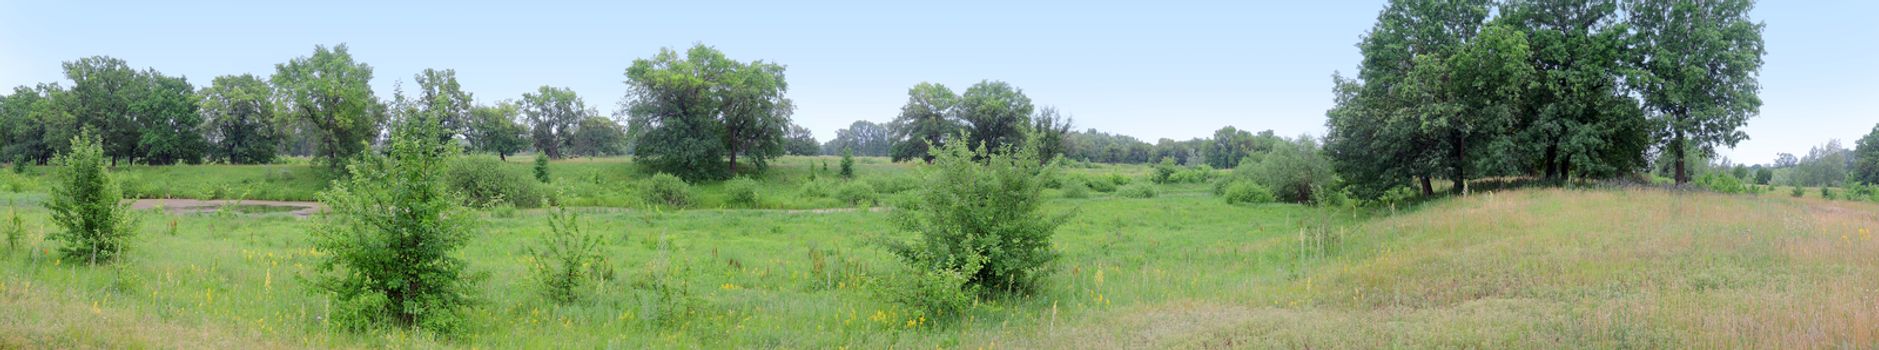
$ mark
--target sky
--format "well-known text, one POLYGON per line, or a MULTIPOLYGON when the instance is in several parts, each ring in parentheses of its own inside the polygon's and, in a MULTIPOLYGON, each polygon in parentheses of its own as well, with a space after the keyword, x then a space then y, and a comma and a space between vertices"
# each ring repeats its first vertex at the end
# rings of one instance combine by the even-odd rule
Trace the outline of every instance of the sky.
MULTIPOLYGON (((543 85, 573 88, 592 108, 611 115, 626 92, 623 73, 633 60, 703 42, 740 61, 763 60, 787 65, 788 96, 799 106, 793 118, 825 141, 855 120, 890 121, 906 101, 906 90, 919 82, 941 83, 958 92, 982 80, 1001 80, 1017 86, 1039 106, 1054 106, 1074 118, 1076 126, 1129 135, 1148 141, 1205 137, 1224 125, 1289 135, 1324 134, 1324 111, 1332 105, 1331 74, 1354 75, 1360 56, 1354 45, 1374 22, 1383 0, 1243 1, 549 1, 56 1, 0 0, 0 87, 62 82, 61 62, 104 54, 205 85, 215 76, 249 73, 267 77, 277 64, 312 53, 315 45, 347 44, 355 59, 375 68, 374 91, 389 99, 395 84, 413 85, 411 76, 426 68, 456 69, 460 82, 481 104, 516 98, 543 85)), ((1760 77, 1762 112, 1742 129, 1752 138, 1720 153, 1740 163, 1768 163, 1780 152, 1804 154, 1809 147, 1837 138, 1848 146, 1879 124, 1879 64, 1879 27, 1871 20, 1879 1, 1861 0, 1762 1, 1750 16, 1765 23, 1768 54, 1760 77)))

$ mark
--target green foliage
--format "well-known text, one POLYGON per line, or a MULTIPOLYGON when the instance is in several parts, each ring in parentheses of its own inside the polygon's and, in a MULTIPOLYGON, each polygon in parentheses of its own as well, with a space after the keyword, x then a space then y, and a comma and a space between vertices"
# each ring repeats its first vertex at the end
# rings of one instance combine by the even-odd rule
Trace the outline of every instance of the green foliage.
POLYGON ((1082 180, 1075 178, 1063 180, 1062 190, 1064 198, 1079 199, 1090 197, 1090 187, 1082 180))
POLYGON ((885 299, 912 309, 913 315, 909 315, 909 319, 929 319, 941 322, 955 320, 976 303, 983 287, 971 283, 970 276, 954 269, 921 269, 915 266, 914 271, 896 274, 890 278, 888 282, 875 291, 885 299))
POLYGON ((438 124, 431 118, 417 116, 402 123, 392 136, 387 155, 367 153, 348 165, 351 175, 319 196, 328 209, 312 232, 313 244, 319 258, 316 268, 320 273, 312 279, 314 290, 331 298, 333 321, 348 329, 361 330, 387 324, 403 327, 413 327, 448 334, 461 329, 463 312, 471 306, 477 279, 465 272, 468 265, 457 251, 470 242, 474 217, 459 205, 462 200, 450 191, 443 174, 450 155, 460 152, 439 139, 438 124))
POLYGON ((1757 78, 1766 50, 1762 35, 1764 25, 1749 18, 1754 0, 1730 0, 1696 3, 1673 0, 1626 1, 1624 12, 1630 15, 1626 23, 1631 29, 1631 50, 1640 64, 1628 79, 1647 109, 1659 114, 1659 143, 1674 154, 1678 184, 1690 181, 1685 169, 1687 149, 1695 149, 1705 155, 1713 154, 1717 146, 1733 146, 1749 136, 1738 129, 1759 112, 1761 102, 1757 78))
POLYGON ((1242 167, 1234 169, 1236 176, 1254 181, 1266 186, 1281 200, 1289 202, 1300 203, 1310 202, 1314 197, 1313 191, 1321 187, 1335 185, 1338 181, 1337 176, 1333 173, 1331 161, 1322 154, 1314 141, 1309 136, 1302 136, 1293 140, 1284 140, 1275 144, 1271 152, 1261 159, 1241 161, 1242 167))
POLYGON ((906 176, 875 176, 866 180, 869 185, 873 187, 874 191, 881 194, 896 194, 912 190, 920 186, 920 180, 915 178, 906 176))
POLYGON ((1822 198, 1829 200, 1834 200, 1838 199, 1835 192, 1834 193, 1831 187, 1821 187, 1820 190, 1822 198))
POLYGON ((1754 176, 1754 183, 1760 185, 1771 185, 1774 174, 1774 170, 1772 168, 1763 166, 1764 167, 1757 167, 1754 176))
POLYGON ((277 109, 271 99, 273 91, 266 81, 252 74, 217 76, 210 86, 202 90, 198 95, 204 120, 203 131, 211 144, 209 159, 232 164, 265 164, 273 161, 286 132, 275 127, 277 109))
POLYGON ((20 155, 14 159, 11 165, 11 169, 13 173, 18 174, 25 174, 27 170, 27 165, 29 161, 29 157, 25 155, 20 155))
POLYGON ((825 198, 829 196, 831 192, 830 186, 826 181, 812 179, 804 182, 800 186, 801 196, 809 198, 825 198))
POLYGON ((1858 140, 1852 156, 1853 165, 1851 177, 1856 182, 1872 185, 1879 185, 1879 125, 1875 125, 1872 131, 1858 140))
POLYGON ((315 156, 331 170, 345 170, 344 161, 364 151, 368 141, 379 136, 380 126, 384 120, 384 107, 380 105, 369 84, 373 76, 373 68, 363 63, 355 63, 344 43, 330 49, 324 46, 316 46, 313 55, 296 58, 286 63, 276 65, 276 73, 269 78, 275 88, 275 97, 285 118, 312 126, 308 130, 315 147, 315 156))
POLYGON ((1171 182, 1171 178, 1176 174, 1179 169, 1173 158, 1163 157, 1160 162, 1153 167, 1150 176, 1150 181, 1156 184, 1167 184, 1171 182))
POLYGON ((853 150, 844 147, 839 169, 839 176, 845 179, 852 179, 854 176, 854 165, 853 150))
POLYGON ((1214 177, 1215 173, 1214 169, 1208 165, 1203 164, 1198 166, 1186 167, 1172 174, 1169 178, 1169 183, 1204 183, 1210 180, 1214 177))
POLYGON ((854 206, 870 206, 876 202, 878 198, 873 187, 861 182, 855 182, 851 181, 843 183, 836 191, 835 197, 847 205, 854 206))
POLYGON ((1117 194, 1127 198, 1138 198, 1143 199, 1156 197, 1158 192, 1154 185, 1147 183, 1139 183, 1122 187, 1117 194))
POLYGON ((1019 89, 1005 82, 985 80, 971 86, 961 94, 956 109, 957 117, 963 122, 968 133, 965 138, 969 145, 983 145, 994 152, 1008 146, 1015 147, 1023 143, 1035 108, 1031 100, 1019 89))
POLYGON ((55 163, 58 167, 46 208, 52 211, 52 221, 61 228, 47 237, 64 242, 60 250, 65 256, 93 264, 109 262, 120 256, 125 249, 134 233, 134 221, 128 205, 119 202, 122 198, 119 187, 107 170, 103 147, 87 128, 71 140, 72 149, 58 157, 55 163))
POLYGON ((1718 172, 1711 172, 1700 177, 1697 182, 1698 185, 1715 192, 1731 194, 1749 193, 1750 189, 1747 187, 1736 177, 1718 172))
POLYGON ((18 250, 26 233, 25 226, 18 212, 17 208, 10 205, 9 218, 0 229, 4 229, 7 248, 9 253, 13 251, 18 250))
POLYGON ((628 90, 626 111, 630 118, 630 133, 637 136, 633 149, 638 161, 649 169, 673 174, 692 180, 727 178, 737 173, 738 156, 743 156, 760 171, 766 168, 768 160, 783 155, 786 134, 794 108, 792 102, 784 96, 788 88, 782 65, 766 61, 741 62, 730 59, 714 48, 698 43, 681 57, 675 50, 663 49, 653 58, 635 60, 626 73, 628 90))
POLYGON ((658 173, 646 180, 641 186, 641 198, 649 204, 670 206, 676 208, 685 208, 696 202, 690 185, 682 179, 674 175, 663 173, 658 173))
POLYGON ((953 91, 941 84, 921 82, 908 90, 908 99, 892 124, 900 126, 889 130, 893 133, 892 158, 895 162, 916 159, 930 162, 934 159, 936 148, 945 145, 945 141, 963 128, 954 117, 960 99, 953 91))
POLYGON ((501 159, 506 160, 507 156, 519 152, 529 145, 531 134, 528 126, 517 122, 521 114, 521 107, 513 102, 505 101, 493 106, 475 106, 470 111, 471 117, 470 128, 465 135, 467 140, 473 149, 496 154, 501 159))
POLYGON ((578 300, 581 296, 579 289, 599 277, 606 264, 601 254, 602 239, 599 235, 587 233, 581 228, 579 215, 564 207, 553 207, 547 221, 550 231, 540 239, 536 246, 527 247, 527 254, 530 258, 530 277, 541 289, 544 296, 556 302, 565 303, 578 300))
POLYGON ((460 195, 468 206, 485 208, 502 204, 509 204, 517 207, 530 208, 542 206, 544 195, 540 185, 518 170, 507 166, 504 161, 485 156, 471 156, 454 159, 445 167, 445 179, 451 189, 460 195))
POLYGON ((1119 182, 1114 180, 1116 175, 1112 175, 1101 178, 1093 179, 1087 182, 1088 187, 1096 192, 1105 193, 1109 193, 1117 191, 1119 182))
POLYGON ((532 93, 524 93, 520 107, 530 130, 530 138, 536 151, 545 154, 552 159, 562 159, 572 156, 570 148, 573 142, 574 135, 581 121, 597 113, 586 107, 582 99, 571 89, 563 87, 542 86, 532 93))
POLYGON ((596 116, 583 119, 575 130, 570 140, 571 154, 579 156, 596 157, 621 155, 625 154, 626 140, 626 134, 624 129, 610 118, 596 116))
POLYGON ((551 180, 550 176, 549 161, 548 156, 544 153, 538 153, 533 163, 533 175, 538 182, 547 183, 551 180))
POLYGON ((759 184, 755 180, 745 177, 740 177, 727 181, 724 185, 726 194, 730 203, 749 208, 755 208, 761 205, 758 195, 759 184))
POLYGON ((1805 192, 1804 188, 1797 186, 1792 187, 1791 196, 1797 198, 1803 197, 1805 192))
POLYGON ((988 152, 985 148, 971 149, 962 144, 950 144, 939 148, 934 167, 927 168, 925 188, 910 200, 898 203, 890 213, 896 228, 915 235, 912 240, 889 243, 889 251, 916 270, 924 272, 926 281, 912 288, 939 290, 931 292, 913 292, 908 294, 934 296, 933 304, 916 303, 910 306, 934 307, 926 311, 949 317, 947 305, 959 305, 952 296, 954 292, 986 296, 996 293, 1022 293, 1035 290, 1059 255, 1051 246, 1051 238, 1056 229, 1068 220, 1068 214, 1055 215, 1043 213, 1041 195, 1043 179, 1055 175, 1055 165, 1038 162, 1034 150, 1026 148, 1010 152, 988 152))
POLYGON ((1225 200, 1228 204, 1255 204, 1272 202, 1276 200, 1276 196, 1268 189, 1264 186, 1252 181, 1246 180, 1230 180, 1222 182, 1229 183, 1224 191, 1223 196, 1225 200))

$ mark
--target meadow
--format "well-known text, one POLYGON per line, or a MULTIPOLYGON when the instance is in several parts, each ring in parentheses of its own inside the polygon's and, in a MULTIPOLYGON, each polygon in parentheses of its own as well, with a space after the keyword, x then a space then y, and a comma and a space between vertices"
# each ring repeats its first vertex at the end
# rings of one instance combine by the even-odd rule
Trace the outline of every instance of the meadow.
MULTIPOLYGON (((622 158, 554 162, 551 181, 579 212, 581 225, 604 236, 601 281, 582 291, 590 297, 566 305, 546 301, 526 277, 530 261, 523 249, 548 231, 544 210, 501 208, 478 211, 475 238, 460 253, 481 280, 467 331, 455 339, 398 330, 352 333, 329 325, 327 298, 304 285, 317 257, 307 235, 314 220, 277 213, 140 213, 139 234, 124 261, 97 267, 62 260, 51 249, 44 190, 31 177, 9 176, 0 200, 21 217, 27 234, 0 261, 0 348, 299 348, 1169 348, 1275 347, 1348 348, 1409 347, 1767 348, 1869 347, 1879 343, 1878 257, 1879 204, 1791 197, 1782 191, 1757 196, 1594 186, 1503 190, 1437 199, 1393 209, 1322 208, 1293 204, 1228 205, 1202 184, 1157 184, 1150 199, 1100 192, 1078 199, 1048 189, 1046 211, 1075 213, 1055 235, 1058 266, 1035 295, 984 301, 958 321, 924 320, 878 296, 885 282, 906 269, 879 245, 883 239, 902 238, 881 210, 856 210, 840 200, 802 194, 806 182, 841 182, 818 168, 833 157, 785 157, 763 178, 758 208, 729 205, 719 184, 698 185, 699 203, 685 210, 638 203, 633 183, 644 176, 622 158)), ((280 165, 124 168, 142 186, 198 196, 219 186, 252 199, 305 200, 321 189, 311 168, 280 165)), ((919 166, 862 157, 856 181, 916 176, 919 166)), ((1149 167, 1096 165, 1067 169, 1074 177, 1123 176, 1141 182, 1149 167)))

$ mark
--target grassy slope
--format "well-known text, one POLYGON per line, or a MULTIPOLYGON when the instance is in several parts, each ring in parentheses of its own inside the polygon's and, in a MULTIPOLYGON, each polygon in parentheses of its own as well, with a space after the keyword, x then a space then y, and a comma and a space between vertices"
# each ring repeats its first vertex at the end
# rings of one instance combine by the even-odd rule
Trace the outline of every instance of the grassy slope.
MULTIPOLYGON (((611 211, 588 214, 588 226, 609 236, 606 250, 618 277, 601 285, 592 299, 567 306, 545 305, 526 282, 521 246, 533 242, 545 226, 539 213, 485 218, 484 231, 465 252, 475 271, 486 274, 483 307, 471 315, 472 337, 449 342, 401 333, 374 335, 328 331, 322 319, 325 298, 307 292, 297 277, 310 271, 305 221, 275 216, 181 216, 176 235, 168 235, 169 216, 147 215, 139 244, 126 263, 109 267, 80 267, 21 250, 0 260, 0 346, 184 347, 205 344, 247 348, 312 346, 333 347, 722 347, 881 348, 1264 346, 1295 347, 1774 347, 1871 346, 1879 336, 1878 263, 1879 205, 1802 199, 1631 191, 1528 190, 1439 201, 1411 213, 1348 225, 1310 209, 1286 204, 1232 208, 1205 194, 1205 185, 1166 186, 1155 199, 1121 199, 1105 193, 1086 200, 1056 200, 1051 208, 1080 213, 1056 238, 1065 259, 1045 291, 1026 299, 991 302, 964 323, 907 329, 904 310, 877 301, 871 282, 897 272, 898 265, 869 241, 890 233, 882 213, 850 212, 826 214, 701 210, 662 214, 611 211), (1305 223, 1333 227, 1345 237, 1320 258, 1304 259, 1298 238, 1305 223), (690 297, 689 308, 675 313, 650 284, 662 280, 690 297)), ((30 203, 40 195, 0 195, 23 200, 29 229, 43 235, 45 212, 30 203)), ((41 253, 50 245, 34 237, 27 242, 41 253)))

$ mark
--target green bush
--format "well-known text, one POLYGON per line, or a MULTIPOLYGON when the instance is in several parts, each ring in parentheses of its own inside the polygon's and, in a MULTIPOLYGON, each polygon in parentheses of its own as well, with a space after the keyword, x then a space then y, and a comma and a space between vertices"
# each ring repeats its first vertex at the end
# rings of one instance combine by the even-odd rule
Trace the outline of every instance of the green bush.
POLYGON ((1238 181, 1231 181, 1224 193, 1223 197, 1228 204, 1254 204, 1271 202, 1276 200, 1275 195, 1268 189, 1264 186, 1252 181, 1242 180, 1238 181))
POLYGON ((755 208, 760 206, 758 194, 759 184, 755 180, 745 177, 740 177, 726 182, 724 186, 730 203, 750 208, 755 208))
POLYGON ((677 176, 664 173, 659 173, 646 180, 641 186, 642 199, 650 204, 670 206, 676 208, 686 208, 695 202, 691 186, 677 176))
POLYGON ((530 258, 531 279, 542 288, 543 295, 553 301, 564 303, 579 299, 579 289, 597 277, 599 271, 604 269, 600 254, 601 238, 597 235, 586 233, 580 227, 579 216, 563 207, 556 207, 551 210, 548 218, 549 232, 541 238, 538 246, 527 247, 527 254, 530 258))
POLYGON ((451 189, 461 195, 467 206, 486 208, 506 203, 517 207, 528 208, 540 207, 543 203, 543 191, 538 183, 530 180, 527 175, 509 167, 506 163, 490 156, 464 156, 451 161, 445 170, 445 178, 451 189))
POLYGON ((945 269, 938 270, 924 269, 896 275, 883 287, 877 292, 890 301, 905 306, 913 310, 909 318, 931 319, 940 322, 954 319, 974 305, 980 292, 976 285, 969 283, 969 278, 957 270, 945 269))
POLYGON ((118 257, 130 242, 135 226, 128 204, 121 203, 122 196, 117 183, 107 169, 102 147, 96 137, 87 128, 71 140, 72 149, 56 159, 57 171, 54 176, 49 202, 46 207, 52 211, 52 221, 61 228, 47 237, 66 243, 59 249, 65 256, 92 264, 108 262, 118 257))
POLYGON ((1169 183, 1204 183, 1213 178, 1214 171, 1209 165, 1201 165, 1199 166, 1185 168, 1171 175, 1169 179, 1169 183))
POLYGON ((1098 179, 1088 182, 1088 187, 1096 192, 1107 193, 1115 192, 1118 188, 1117 183, 1108 178, 1101 178, 1103 179, 1098 179))
POLYGON ((1821 192, 1822 198, 1829 200, 1835 200, 1837 199, 1835 194, 1830 187, 1821 186, 1821 192))
POLYGON ((26 231, 22 220, 19 215, 17 207, 10 208, 9 218, 4 227, 7 245, 9 253, 19 248, 21 244, 26 231))
POLYGON ((1173 158, 1167 157, 1163 157, 1158 163, 1154 165, 1150 174, 1149 178, 1152 183, 1161 184, 1165 184, 1170 183, 1171 179, 1179 169, 1173 158))
POLYGON ((1740 180, 1734 176, 1717 172, 1701 175, 1697 181, 1698 185, 1715 192, 1730 194, 1746 193, 1748 190, 1740 180))
POLYGON ((1126 186, 1120 189, 1118 195, 1129 198, 1153 198, 1157 196, 1157 190, 1152 184, 1144 183, 1140 183, 1132 185, 1126 186))
POLYGON ((549 164, 549 160, 545 153, 538 153, 534 160, 533 173, 538 182, 545 183, 550 182, 549 164))
POLYGON ((1124 176, 1120 174, 1115 173, 1111 173, 1107 175, 1107 179, 1113 184, 1118 186, 1122 186, 1129 185, 1132 181, 1131 177, 1124 176))
POLYGON ((331 297, 332 321, 344 328, 358 330, 385 324, 423 329, 446 334, 461 330, 464 312, 471 306, 478 278, 467 273, 467 263, 458 251, 469 242, 474 224, 446 183, 443 172, 449 156, 461 152, 440 140, 436 123, 422 116, 398 125, 386 156, 369 151, 349 163, 349 176, 318 196, 328 209, 312 232, 313 248, 320 253, 312 283, 319 294, 331 297))
POLYGON ((840 176, 845 179, 851 179, 855 177, 854 168, 854 161, 852 149, 844 148, 842 157, 840 163, 840 176))
POLYGON ((800 190, 803 197, 812 198, 825 198, 829 196, 831 191, 829 184, 823 181, 812 179, 801 184, 800 190))
POLYGON ((1314 199, 1313 190, 1337 182, 1330 160, 1322 154, 1313 139, 1302 136, 1298 138, 1276 143, 1268 154, 1257 158, 1249 157, 1241 162, 1239 167, 1235 169, 1235 175, 1246 179, 1250 179, 1268 187, 1280 200, 1297 203, 1305 203, 1314 199))
POLYGON ((858 206, 871 205, 876 202, 877 198, 876 194, 872 187, 861 182, 851 181, 845 183, 838 188, 835 194, 835 197, 850 206, 858 206))
POLYGON ((1791 196, 1796 198, 1803 197, 1805 192, 1803 188, 1798 186, 1792 187, 1791 196))
POLYGON ((29 157, 25 155, 20 155, 15 158, 12 164, 12 171, 16 174, 25 174, 27 170, 27 165, 29 161, 29 157))
POLYGON ((1090 197, 1089 187, 1080 181, 1074 180, 1068 180, 1063 183, 1062 189, 1064 198, 1080 199, 1090 197))
POLYGON ((897 202, 890 214, 896 228, 914 235, 911 240, 888 242, 888 249, 913 269, 925 273, 924 281, 903 286, 913 298, 898 298, 894 300, 942 318, 957 316, 957 306, 966 305, 960 294, 987 297, 995 293, 1014 295, 1035 291, 1060 254, 1052 249, 1051 238, 1055 231, 1069 219, 1067 214, 1049 214, 1042 212, 1041 183, 1056 172, 1055 166, 1039 163, 1035 149, 1023 148, 1007 152, 990 153, 983 148, 970 149, 963 143, 949 143, 936 150, 935 164, 924 168, 926 179, 924 189, 909 200, 897 202))

